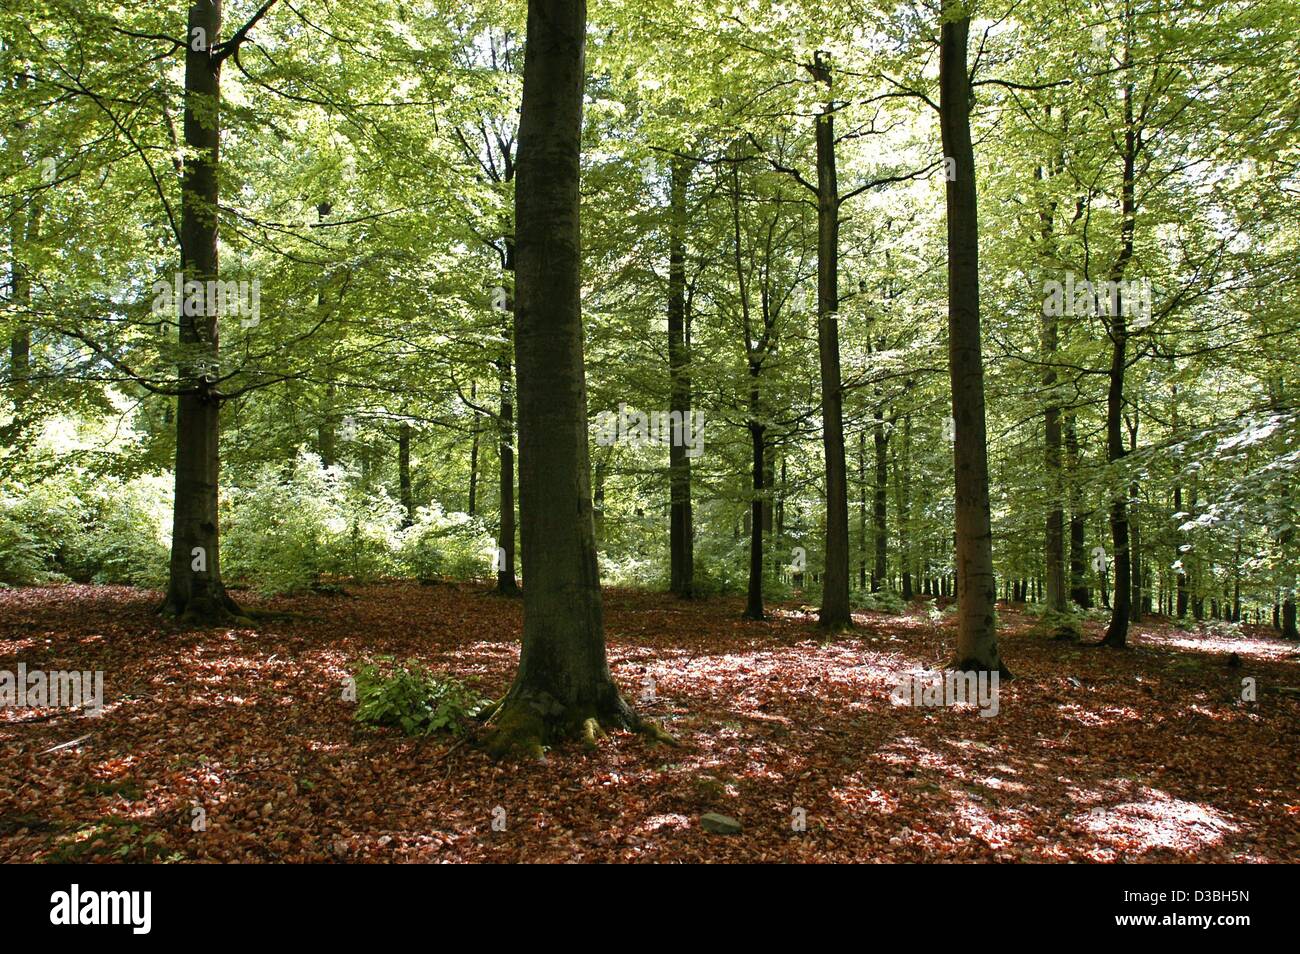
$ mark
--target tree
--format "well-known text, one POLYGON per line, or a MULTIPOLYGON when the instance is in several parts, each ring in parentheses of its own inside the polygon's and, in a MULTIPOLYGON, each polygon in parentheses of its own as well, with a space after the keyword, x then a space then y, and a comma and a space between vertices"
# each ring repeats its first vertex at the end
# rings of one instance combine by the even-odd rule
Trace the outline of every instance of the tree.
POLYGON ((977 199, 974 157, 970 128, 971 83, 966 56, 971 16, 961 0, 944 0, 940 44, 940 126, 945 157, 953 164, 946 186, 948 262, 949 355, 954 433, 956 576, 959 605, 955 669, 1005 672, 998 650, 995 615, 996 587, 993 565, 982 354, 980 340, 977 199))
POLYGON ((523 635, 520 662, 512 686, 493 711, 486 747, 498 756, 522 751, 541 756, 543 746, 577 737, 592 745, 604 730, 615 728, 650 730, 623 699, 608 669, 592 510, 581 305, 579 193, 586 15, 586 0, 529 0, 516 187, 516 305, 514 319, 518 405, 519 475, 522 557, 525 578, 523 635))

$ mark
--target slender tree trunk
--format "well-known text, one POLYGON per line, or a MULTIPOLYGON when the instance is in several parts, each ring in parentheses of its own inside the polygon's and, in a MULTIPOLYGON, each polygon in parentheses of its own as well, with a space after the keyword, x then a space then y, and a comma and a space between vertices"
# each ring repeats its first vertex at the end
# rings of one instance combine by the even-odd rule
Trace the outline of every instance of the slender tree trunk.
POLYGON ((1069 486, 1068 491, 1070 511, 1069 528, 1069 552, 1070 598, 1078 607, 1086 609, 1091 607, 1091 595, 1087 573, 1086 534, 1086 515, 1082 509, 1079 468, 1079 450, 1075 416, 1067 415, 1065 421, 1065 443, 1069 486))
POLYGON ((859 488, 858 511, 859 559, 858 573, 860 590, 866 591, 868 587, 868 518, 866 472, 866 433, 863 429, 859 432, 858 451, 858 472, 859 488))
POLYGON ((591 496, 581 307, 579 192, 586 11, 585 0, 530 0, 516 181, 517 299, 514 319, 519 405, 520 497, 524 586, 522 649, 514 683, 494 711, 486 748, 497 755, 523 750, 540 756, 544 745, 578 736, 593 744, 602 727, 641 727, 640 721, 620 696, 607 664, 591 496))
MULTIPOLYGON (((1117 648, 1125 648, 1131 610, 1130 533, 1126 494, 1121 491, 1114 496, 1110 512, 1115 588, 1111 619, 1102 645, 1117 648)), ((1108 460, 1114 467, 1126 454, 1123 438, 1124 391, 1128 332, 1122 290, 1113 302, 1115 314, 1110 316, 1108 327, 1112 348, 1107 405, 1107 444, 1108 460)), ((1122 215, 1120 252, 1111 279, 1119 283, 1133 254, 1136 207, 1135 192, 1135 168, 1137 145, 1133 107, 1133 89, 1130 83, 1123 90, 1125 125, 1121 195, 1122 215)), ((1125 62, 1131 62, 1126 49, 1125 62)))
MULTIPOLYGON (((956 586, 959 601, 957 643, 953 666, 964 671, 1005 671, 999 652, 995 622, 996 582, 993 566, 982 358, 980 332, 977 197, 974 159, 969 120, 971 90, 967 59, 969 15, 942 22, 940 54, 940 123, 945 157, 952 160, 954 175, 946 182, 950 369, 953 416, 955 426, 954 459, 955 472, 956 586)), ((955 0, 943 0, 945 16, 957 7, 955 0)))
MULTIPOLYGON (((478 468, 480 429, 480 422, 478 413, 474 412, 471 442, 470 467, 467 513, 471 516, 476 516, 477 510, 478 468)), ((476 382, 471 382, 471 402, 476 400, 476 382)))
POLYGON ((403 420, 399 426, 399 495, 403 513, 402 526, 410 526, 414 520, 414 505, 412 495, 412 489, 410 459, 410 450, 411 430, 409 422, 403 420))
POLYGON ((748 427, 751 440, 751 479, 753 492, 749 517, 750 551, 747 603, 744 618, 761 621, 764 617, 763 594, 763 507, 765 467, 765 428, 760 416, 760 394, 757 383, 759 369, 751 364, 750 372, 754 379, 750 393, 750 421, 748 427))
POLYGON ((900 561, 903 567, 901 577, 902 597, 905 602, 911 602, 915 595, 913 578, 914 560, 911 542, 912 538, 910 525, 911 499, 911 415, 904 415, 902 448, 898 462, 897 481, 899 544, 900 561))
POLYGON ((878 592, 888 581, 887 538, 887 455, 888 443, 882 409, 877 408, 873 435, 875 474, 873 509, 873 523, 875 550, 871 591, 878 592))
MULTIPOLYGON (((1130 499, 1132 503, 1132 510, 1130 514, 1131 539, 1130 548, 1130 573, 1131 579, 1130 618, 1131 622, 1140 622, 1142 617, 1142 592, 1144 583, 1142 575, 1141 550, 1141 541, 1138 499, 1140 492, 1140 485, 1135 481, 1130 484, 1130 499)), ((1134 415, 1129 429, 1130 445, 1130 452, 1135 451, 1137 446, 1138 426, 1137 410, 1135 406, 1134 415)))
MULTIPOLYGON (((828 101, 816 122, 818 211, 818 335, 826 488, 825 569, 819 626, 831 630, 852 628, 849 596, 849 553, 847 488, 838 328, 838 264, 839 200, 836 169, 833 103, 828 101)), ((824 72, 829 101, 831 88, 830 67, 818 54, 819 66, 824 72)))
MULTIPOLYGON (((226 622, 240 610, 226 593, 220 574, 218 512, 220 398, 214 383, 219 379, 217 315, 187 315, 183 300, 177 303, 181 357, 178 376, 183 390, 177 400, 175 482, 172 539, 168 588, 161 610, 190 622, 205 624, 226 622)), ((211 54, 221 29, 220 0, 194 0, 188 10, 187 35, 192 40, 186 49, 183 135, 187 151, 183 164, 182 184, 181 259, 184 280, 205 283, 219 280, 218 227, 220 116, 220 61, 211 54)))
POLYGON ((670 590, 681 597, 690 598, 693 594, 693 530, 691 488, 691 460, 687 453, 684 429, 689 425, 691 414, 690 362, 685 333, 686 301, 685 261, 686 253, 687 194, 690 172, 687 160, 675 156, 671 164, 668 302, 668 353, 670 376, 670 412, 676 414, 682 430, 674 434, 670 447, 670 590))

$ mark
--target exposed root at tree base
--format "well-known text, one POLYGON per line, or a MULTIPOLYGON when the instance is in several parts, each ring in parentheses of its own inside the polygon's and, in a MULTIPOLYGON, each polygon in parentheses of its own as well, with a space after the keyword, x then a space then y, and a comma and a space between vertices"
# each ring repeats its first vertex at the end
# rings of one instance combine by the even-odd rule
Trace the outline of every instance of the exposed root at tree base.
POLYGON ((547 748, 575 740, 591 751, 612 731, 624 730, 645 736, 653 741, 676 747, 680 745, 679 741, 655 723, 641 717, 615 692, 611 701, 602 706, 564 706, 547 693, 521 694, 512 692, 488 708, 484 733, 477 744, 494 759, 529 758, 544 762, 547 748))

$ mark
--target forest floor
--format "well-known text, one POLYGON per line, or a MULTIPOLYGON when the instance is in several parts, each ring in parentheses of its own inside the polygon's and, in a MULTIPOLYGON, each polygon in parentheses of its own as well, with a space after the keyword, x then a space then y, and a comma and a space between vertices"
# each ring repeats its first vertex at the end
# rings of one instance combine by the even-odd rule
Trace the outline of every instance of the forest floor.
POLYGON ((495 764, 471 745, 418 741, 356 724, 341 687, 360 659, 377 654, 411 657, 471 680, 493 697, 506 689, 517 661, 522 605, 473 584, 347 586, 347 595, 267 600, 236 594, 256 609, 301 614, 251 630, 187 630, 154 617, 157 594, 127 588, 69 585, 0 591, 0 670, 104 670, 104 713, 94 718, 63 710, 0 708, 0 861, 1014 861, 1294 861, 1300 858, 1300 695, 1300 647, 1251 631, 1237 639, 1185 633, 1158 619, 1134 626, 1130 649, 1118 652, 1032 636, 1032 617, 1001 608, 1003 655, 1017 678, 1001 683, 997 716, 983 717, 976 707, 925 708, 896 705, 889 697, 902 672, 945 662, 952 646, 951 618, 933 621, 922 603, 907 617, 858 612, 855 633, 825 640, 813 627, 813 606, 775 605, 768 623, 743 622, 738 599, 683 602, 664 595, 608 591, 606 621, 611 667, 629 699, 682 741, 680 749, 617 733, 592 753, 577 747, 551 751, 545 763, 495 764), (740 834, 712 834, 699 821, 711 810, 736 818, 740 834), (1241 701, 1244 678, 1256 680, 1257 702, 1241 701))

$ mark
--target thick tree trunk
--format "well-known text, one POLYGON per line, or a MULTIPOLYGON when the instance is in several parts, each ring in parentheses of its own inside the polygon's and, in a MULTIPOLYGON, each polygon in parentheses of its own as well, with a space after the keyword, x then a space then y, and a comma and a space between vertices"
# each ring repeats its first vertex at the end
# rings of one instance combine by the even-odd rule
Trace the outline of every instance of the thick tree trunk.
POLYGON ((617 689, 607 663, 592 511, 580 290, 579 188, 586 10, 585 0, 530 0, 516 181, 517 297, 514 320, 519 408, 518 432, 522 553, 525 578, 520 665, 511 688, 494 710, 485 746, 497 756, 522 751, 541 756, 543 746, 578 736, 593 745, 602 728, 642 726, 617 689))
POLYGON ((1087 574, 1086 535, 1086 514, 1083 513, 1079 474, 1079 449, 1075 417, 1067 414, 1065 426, 1065 443, 1069 486, 1068 491, 1070 511, 1069 526, 1069 553, 1070 599, 1080 608, 1086 609, 1091 607, 1091 595, 1087 574))
MULTIPOLYGON (((955 475, 956 585, 959 600, 957 643, 953 666, 966 671, 1005 671, 998 649, 995 618, 996 580, 993 569, 983 372, 980 335, 977 194, 969 115, 971 91, 967 59, 969 16, 942 22, 940 54, 940 123, 945 157, 953 161, 955 173, 946 184, 949 318, 949 348, 953 417, 955 425, 954 458, 955 475)), ((945 16, 956 8, 955 0, 943 0, 945 16)))
POLYGON ((691 460, 687 453, 684 430, 688 425, 691 415, 690 362, 686 336, 686 283, 685 274, 687 207, 687 192, 690 170, 686 160, 676 156, 671 164, 668 302, 668 353, 670 377, 670 412, 678 414, 682 432, 674 433, 670 448, 670 590, 679 596, 689 599, 693 594, 693 529, 691 491, 691 460))
MULTIPOLYGON (((829 101, 816 121, 818 210, 818 335, 826 496, 826 520, 824 546, 825 568, 819 624, 822 628, 836 630, 852 627, 849 597, 849 558, 847 481, 838 332, 838 262, 839 200, 836 171, 833 106, 829 101)), ((829 65, 821 62, 819 53, 819 65, 825 72, 828 92, 831 84, 829 65)))
MULTIPOLYGON (((177 401, 175 483, 172 538, 168 588, 161 610, 189 622, 212 624, 228 621, 240 611, 226 593, 220 576, 218 509, 220 399, 213 384, 219 377, 217 315, 185 315, 184 302, 177 302, 181 351, 179 377, 183 390, 177 401)), ((220 61, 211 54, 222 26, 220 0, 194 0, 188 11, 187 36, 203 40, 189 43, 185 54, 184 139, 187 151, 183 167, 182 187, 181 258, 185 281, 207 282, 219 280, 218 229, 220 114, 220 61)))

